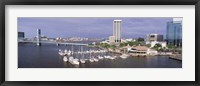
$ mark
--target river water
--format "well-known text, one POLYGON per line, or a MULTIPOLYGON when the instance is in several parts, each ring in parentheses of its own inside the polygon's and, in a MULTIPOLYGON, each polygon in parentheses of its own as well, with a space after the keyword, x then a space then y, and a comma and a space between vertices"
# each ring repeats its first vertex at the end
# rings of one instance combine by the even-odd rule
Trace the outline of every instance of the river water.
MULTIPOLYGON (((120 57, 113 60, 107 59, 100 60, 97 62, 87 62, 84 64, 76 65, 72 65, 71 63, 63 61, 63 57, 58 54, 58 50, 60 49, 64 50, 65 49, 69 50, 73 49, 73 51, 79 51, 81 50, 81 46, 73 46, 67 45, 68 46, 63 45, 57 46, 54 44, 42 44, 42 46, 38 46, 35 44, 28 43, 26 44, 18 44, 18 68, 182 68, 182 62, 177 60, 169 59, 168 56, 162 56, 142 57, 131 57, 124 59, 120 58, 120 57)), ((95 48, 84 46, 82 46, 82 50, 84 51, 87 50, 96 50, 99 48, 95 48)), ((75 55, 75 58, 77 58, 81 57, 81 55, 75 55)), ((114 55, 116 54, 109 53, 105 53, 110 55, 114 55)), ((84 55, 85 58, 89 57, 88 55, 84 55)))

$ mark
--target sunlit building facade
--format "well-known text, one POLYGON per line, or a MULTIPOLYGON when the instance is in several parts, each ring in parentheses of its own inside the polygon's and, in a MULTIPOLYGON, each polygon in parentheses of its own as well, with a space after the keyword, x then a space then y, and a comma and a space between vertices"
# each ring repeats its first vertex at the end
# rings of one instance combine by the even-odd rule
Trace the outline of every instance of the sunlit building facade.
POLYGON ((122 20, 114 20, 113 23, 113 35, 115 38, 115 42, 117 43, 121 42, 121 26, 122 20))

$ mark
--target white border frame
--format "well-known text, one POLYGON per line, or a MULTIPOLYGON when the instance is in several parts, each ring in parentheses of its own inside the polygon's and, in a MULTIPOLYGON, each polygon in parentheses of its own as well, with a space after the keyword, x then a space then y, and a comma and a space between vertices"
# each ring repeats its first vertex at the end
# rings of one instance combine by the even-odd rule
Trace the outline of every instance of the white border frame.
POLYGON ((5 5, 5 16, 6 14, 5 23, 6 37, 5 41, 6 47, 5 46, 6 51, 5 58, 5 73, 6 73, 5 77, 5 81, 195 81, 195 5, 135 5, 86 5, 60 5, 56 6, 46 5, 5 5), (67 68, 36 68, 18 69, 17 64, 17 17, 183 17, 183 57, 182 68, 114 68, 116 69, 108 68, 104 69, 104 68, 99 69, 95 68, 83 68, 79 69, 67 68))

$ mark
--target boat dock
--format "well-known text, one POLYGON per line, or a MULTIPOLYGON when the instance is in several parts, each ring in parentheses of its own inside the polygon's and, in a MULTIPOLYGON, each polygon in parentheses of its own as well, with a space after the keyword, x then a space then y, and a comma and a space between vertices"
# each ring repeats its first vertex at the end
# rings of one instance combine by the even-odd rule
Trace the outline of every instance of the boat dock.
POLYGON ((182 56, 180 55, 173 55, 168 58, 170 59, 174 59, 175 60, 182 61, 182 56))

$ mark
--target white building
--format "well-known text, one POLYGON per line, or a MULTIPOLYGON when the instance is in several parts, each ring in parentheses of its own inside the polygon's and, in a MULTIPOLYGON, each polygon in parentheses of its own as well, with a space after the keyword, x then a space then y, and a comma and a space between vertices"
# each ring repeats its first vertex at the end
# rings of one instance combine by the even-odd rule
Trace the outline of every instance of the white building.
POLYGON ((109 43, 114 43, 115 41, 115 36, 109 36, 109 43))
POLYGON ((151 48, 155 46, 156 44, 160 44, 162 47, 163 48, 167 46, 167 44, 164 40, 163 42, 163 35, 155 34, 148 34, 146 37, 146 44, 150 44, 151 46, 150 45, 151 48))
POLYGON ((114 20, 113 23, 113 36, 115 36, 115 42, 118 42, 116 43, 121 42, 121 24, 122 20, 114 20))
POLYGON ((135 41, 131 38, 127 38, 129 39, 124 39, 127 41, 135 41))
POLYGON ((167 47, 167 42, 161 41, 163 42, 153 41, 151 42, 146 42, 146 44, 150 44, 151 46, 150 45, 151 48, 155 46, 157 44, 159 44, 163 47, 161 48, 167 47))
POLYGON ((173 23, 182 23, 183 18, 173 18, 173 23))
POLYGON ((151 49, 147 49, 147 55, 158 55, 158 51, 151 49))
POLYGON ((141 46, 129 47, 131 46, 127 47, 127 51, 130 53, 131 53, 135 55, 157 55, 158 53, 159 52, 153 49, 151 49, 145 46, 141 46))

